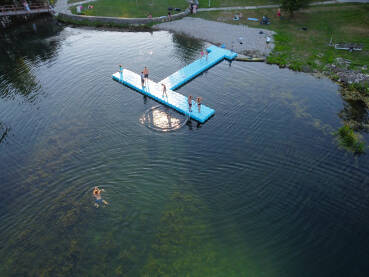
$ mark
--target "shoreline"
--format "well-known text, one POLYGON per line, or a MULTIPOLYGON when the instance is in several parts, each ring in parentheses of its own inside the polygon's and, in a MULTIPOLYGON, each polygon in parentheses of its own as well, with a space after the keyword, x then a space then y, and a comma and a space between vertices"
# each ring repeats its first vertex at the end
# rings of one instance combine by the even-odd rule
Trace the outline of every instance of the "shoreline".
POLYGON ((179 20, 162 23, 153 26, 153 30, 163 30, 183 34, 190 37, 203 40, 212 43, 216 45, 220 45, 224 44, 226 48, 231 50, 239 54, 255 57, 267 57, 272 51, 275 46, 273 36, 276 32, 260 28, 253 28, 243 25, 235 25, 191 17, 186 17, 179 20), (268 36, 271 40, 269 44, 266 41, 268 36))

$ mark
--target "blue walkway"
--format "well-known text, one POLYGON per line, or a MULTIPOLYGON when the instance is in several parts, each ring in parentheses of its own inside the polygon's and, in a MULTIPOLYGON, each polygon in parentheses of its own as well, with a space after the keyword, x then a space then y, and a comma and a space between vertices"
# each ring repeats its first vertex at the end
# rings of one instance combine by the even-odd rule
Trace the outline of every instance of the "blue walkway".
POLYGON ((174 109, 183 114, 187 115, 191 118, 201 123, 203 123, 211 117, 216 111, 202 104, 199 111, 197 104, 193 99, 192 104, 192 112, 189 111, 188 98, 181 94, 174 91, 173 90, 186 83, 222 60, 225 59, 233 60, 237 55, 229 50, 213 46, 212 46, 206 49, 210 52, 207 59, 204 57, 188 65, 161 81, 157 83, 151 80, 149 80, 146 87, 142 87, 140 75, 126 69, 123 69, 123 73, 117 72, 112 75, 113 79, 143 94, 148 96, 161 103, 174 109), (162 83, 166 84, 167 90, 167 96, 163 96, 162 89, 162 83))
POLYGON ((174 90, 175 89, 183 85, 224 59, 232 60, 236 58, 237 54, 227 49, 221 48, 215 46, 211 46, 207 49, 209 53, 206 60, 206 56, 188 65, 181 69, 159 82, 166 84, 167 88, 174 90))

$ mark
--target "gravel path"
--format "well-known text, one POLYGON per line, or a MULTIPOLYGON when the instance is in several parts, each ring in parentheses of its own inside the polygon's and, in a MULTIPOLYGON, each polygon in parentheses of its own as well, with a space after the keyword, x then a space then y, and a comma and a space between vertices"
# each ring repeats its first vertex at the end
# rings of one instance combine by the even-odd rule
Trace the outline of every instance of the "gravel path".
POLYGON ((204 40, 214 44, 225 44, 226 49, 231 49, 240 54, 256 56, 266 56, 270 53, 274 46, 272 35, 276 33, 275 32, 263 29, 253 28, 243 25, 234 25, 197 18, 186 17, 180 20, 162 23, 154 26, 155 29, 171 31, 181 33, 195 38, 204 40), (271 39, 271 43, 267 44, 266 41, 268 35, 271 39))

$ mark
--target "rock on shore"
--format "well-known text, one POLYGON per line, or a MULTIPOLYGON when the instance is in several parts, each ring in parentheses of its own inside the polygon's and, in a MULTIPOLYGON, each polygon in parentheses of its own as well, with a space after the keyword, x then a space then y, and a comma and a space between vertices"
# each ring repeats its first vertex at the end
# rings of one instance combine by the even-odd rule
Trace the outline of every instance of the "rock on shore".
POLYGON ((235 25, 195 18, 187 17, 180 20, 162 23, 154 26, 155 29, 171 31, 207 41, 214 44, 219 45, 224 44, 227 49, 231 49, 240 54, 255 56, 262 56, 266 57, 272 50, 274 46, 273 35, 275 32, 263 29, 253 28, 243 25, 235 25), (266 43, 267 37, 270 37, 271 41, 269 44, 266 43))

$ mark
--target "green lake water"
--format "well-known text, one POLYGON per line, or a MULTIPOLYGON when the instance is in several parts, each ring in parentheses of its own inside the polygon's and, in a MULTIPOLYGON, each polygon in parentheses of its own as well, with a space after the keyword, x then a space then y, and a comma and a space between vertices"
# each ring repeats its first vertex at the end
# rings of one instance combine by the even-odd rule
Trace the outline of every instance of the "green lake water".
MULTIPOLYGON (((127 32, 60 26, 47 18, 0 35, 0 236, 0 276, 292 276, 369 276, 369 155, 354 155, 340 148, 333 134, 347 120, 368 123, 368 111, 359 103, 348 103, 342 100, 338 86, 330 80, 292 71, 263 63, 221 62, 177 91, 185 95, 202 96, 204 104, 215 109, 215 116, 202 125, 190 121, 175 132, 158 132, 146 127, 140 120, 146 111, 159 104, 112 80, 111 75, 118 70, 118 64, 138 73, 147 65, 152 80, 158 81, 200 57, 200 53, 207 43, 162 31, 154 32, 127 32), (105 189, 102 195, 110 205, 96 209, 91 189, 97 185, 105 189)), ((363 138, 368 144, 369 135, 362 131, 363 138)))

